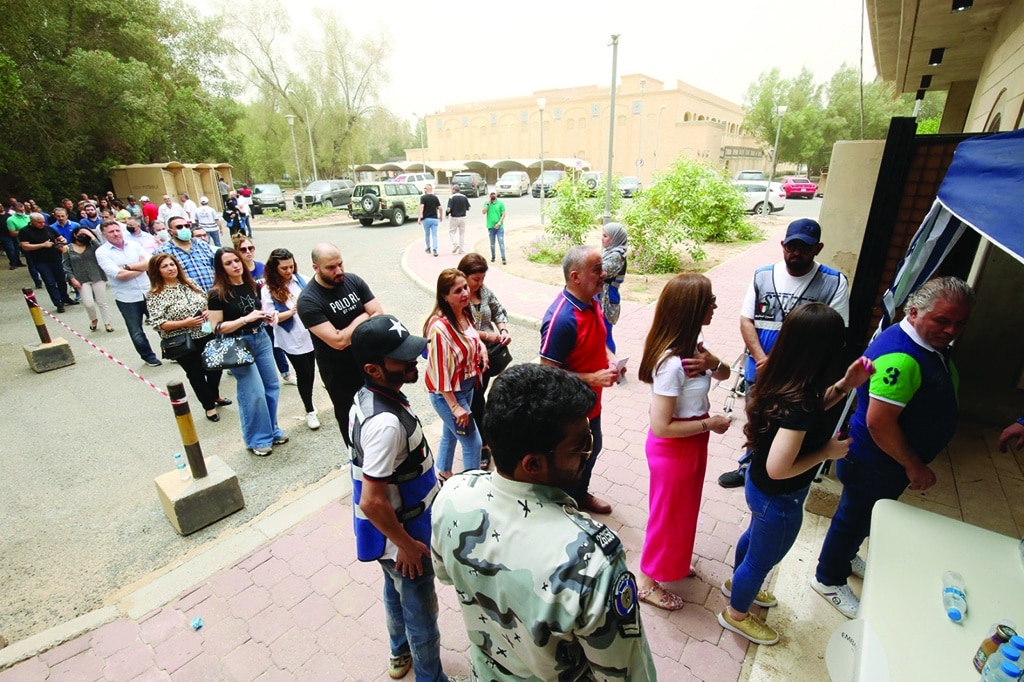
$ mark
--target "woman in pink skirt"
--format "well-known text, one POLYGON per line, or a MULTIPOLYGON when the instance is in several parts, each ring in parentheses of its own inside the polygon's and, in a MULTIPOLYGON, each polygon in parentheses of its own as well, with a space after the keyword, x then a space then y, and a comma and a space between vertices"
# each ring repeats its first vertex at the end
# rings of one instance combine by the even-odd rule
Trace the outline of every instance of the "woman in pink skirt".
POLYGON ((639 370, 639 380, 652 384, 650 427, 645 447, 650 471, 649 515, 638 583, 640 600, 670 611, 685 605, 678 595, 665 589, 662 584, 678 581, 692 574, 691 562, 708 452, 709 432, 724 433, 730 426, 730 417, 708 415, 711 378, 721 381, 729 378, 730 368, 703 347, 700 329, 711 322, 716 304, 709 279, 700 274, 679 274, 667 284, 659 297, 652 325, 647 337, 639 370))

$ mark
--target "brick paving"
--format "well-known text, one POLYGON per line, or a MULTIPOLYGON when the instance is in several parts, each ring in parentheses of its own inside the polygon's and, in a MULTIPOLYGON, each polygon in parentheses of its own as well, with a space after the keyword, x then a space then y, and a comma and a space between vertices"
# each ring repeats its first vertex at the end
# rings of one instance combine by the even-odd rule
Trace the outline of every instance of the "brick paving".
MULTIPOLYGON (((0 682, 23 680, 388 680, 384 670, 388 656, 379 567, 356 561, 352 539, 350 496, 346 493, 301 522, 196 584, 148 613, 132 619, 124 609, 120 617, 1 671, 0 682), (204 626, 194 631, 190 623, 201 616, 204 626)), ((733 467, 742 442, 741 419, 725 434, 711 436, 707 477, 696 543, 696 575, 677 586, 688 605, 674 614, 643 606, 643 617, 661 680, 731 682, 741 679, 748 650, 745 640, 720 628, 714 615, 726 605, 718 585, 731 574, 732 552, 748 516, 743 495, 717 487, 716 476, 733 467)), ((624 541, 632 568, 637 571, 647 515, 648 474, 643 446, 647 430, 648 387, 634 378, 655 306, 626 303, 615 333, 620 356, 630 356, 630 380, 605 392, 603 415, 605 447, 595 468, 594 490, 614 504, 614 512, 604 520, 624 541)), ((737 313, 754 268, 777 259, 780 223, 771 229, 768 239, 709 272, 720 307, 705 334, 706 346, 729 362, 741 352, 737 313)), ((507 308, 521 319, 539 319, 559 288, 510 277, 498 268, 488 273, 488 284, 507 308)), ((449 675, 468 674, 467 640, 453 590, 439 585, 442 660, 449 675)), ((412 277, 432 284, 442 263, 423 253, 418 241, 408 247, 403 262, 412 277)), ((713 409, 720 410, 726 394, 723 386, 712 392, 713 409)), ((331 485, 346 488, 340 475, 331 485)))

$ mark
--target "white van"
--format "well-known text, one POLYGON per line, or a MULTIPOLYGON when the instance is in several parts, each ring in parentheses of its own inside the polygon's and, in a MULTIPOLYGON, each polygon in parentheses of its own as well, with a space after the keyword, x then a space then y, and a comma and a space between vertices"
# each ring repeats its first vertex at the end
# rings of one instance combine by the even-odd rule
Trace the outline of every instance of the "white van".
POLYGON ((495 191, 498 196, 523 196, 530 191, 530 180, 528 174, 522 171, 507 171, 499 179, 495 187, 495 191))

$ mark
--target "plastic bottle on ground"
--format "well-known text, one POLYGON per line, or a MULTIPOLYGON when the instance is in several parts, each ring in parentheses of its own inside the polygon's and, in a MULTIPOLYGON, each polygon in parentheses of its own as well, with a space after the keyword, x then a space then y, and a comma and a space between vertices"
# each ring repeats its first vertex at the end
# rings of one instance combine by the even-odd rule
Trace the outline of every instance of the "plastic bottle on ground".
POLYGON ((191 476, 190 472, 184 459, 181 453, 175 453, 173 457, 176 469, 178 470, 181 480, 188 480, 191 476))

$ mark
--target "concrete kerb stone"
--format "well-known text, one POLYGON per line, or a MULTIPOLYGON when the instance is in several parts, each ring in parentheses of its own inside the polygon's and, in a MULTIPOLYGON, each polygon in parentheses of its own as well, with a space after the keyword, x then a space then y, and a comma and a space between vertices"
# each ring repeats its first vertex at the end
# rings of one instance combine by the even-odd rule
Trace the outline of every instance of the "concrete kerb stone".
POLYGON ((210 578, 217 572, 233 565, 262 546, 282 535, 308 518, 351 494, 351 484, 347 475, 333 473, 310 486, 294 499, 282 501, 251 521, 243 528, 202 547, 192 556, 168 568, 113 604, 102 607, 25 639, 0 650, 0 671, 8 668, 94 630, 121 617, 137 620, 149 612, 167 605, 184 592, 210 578))

